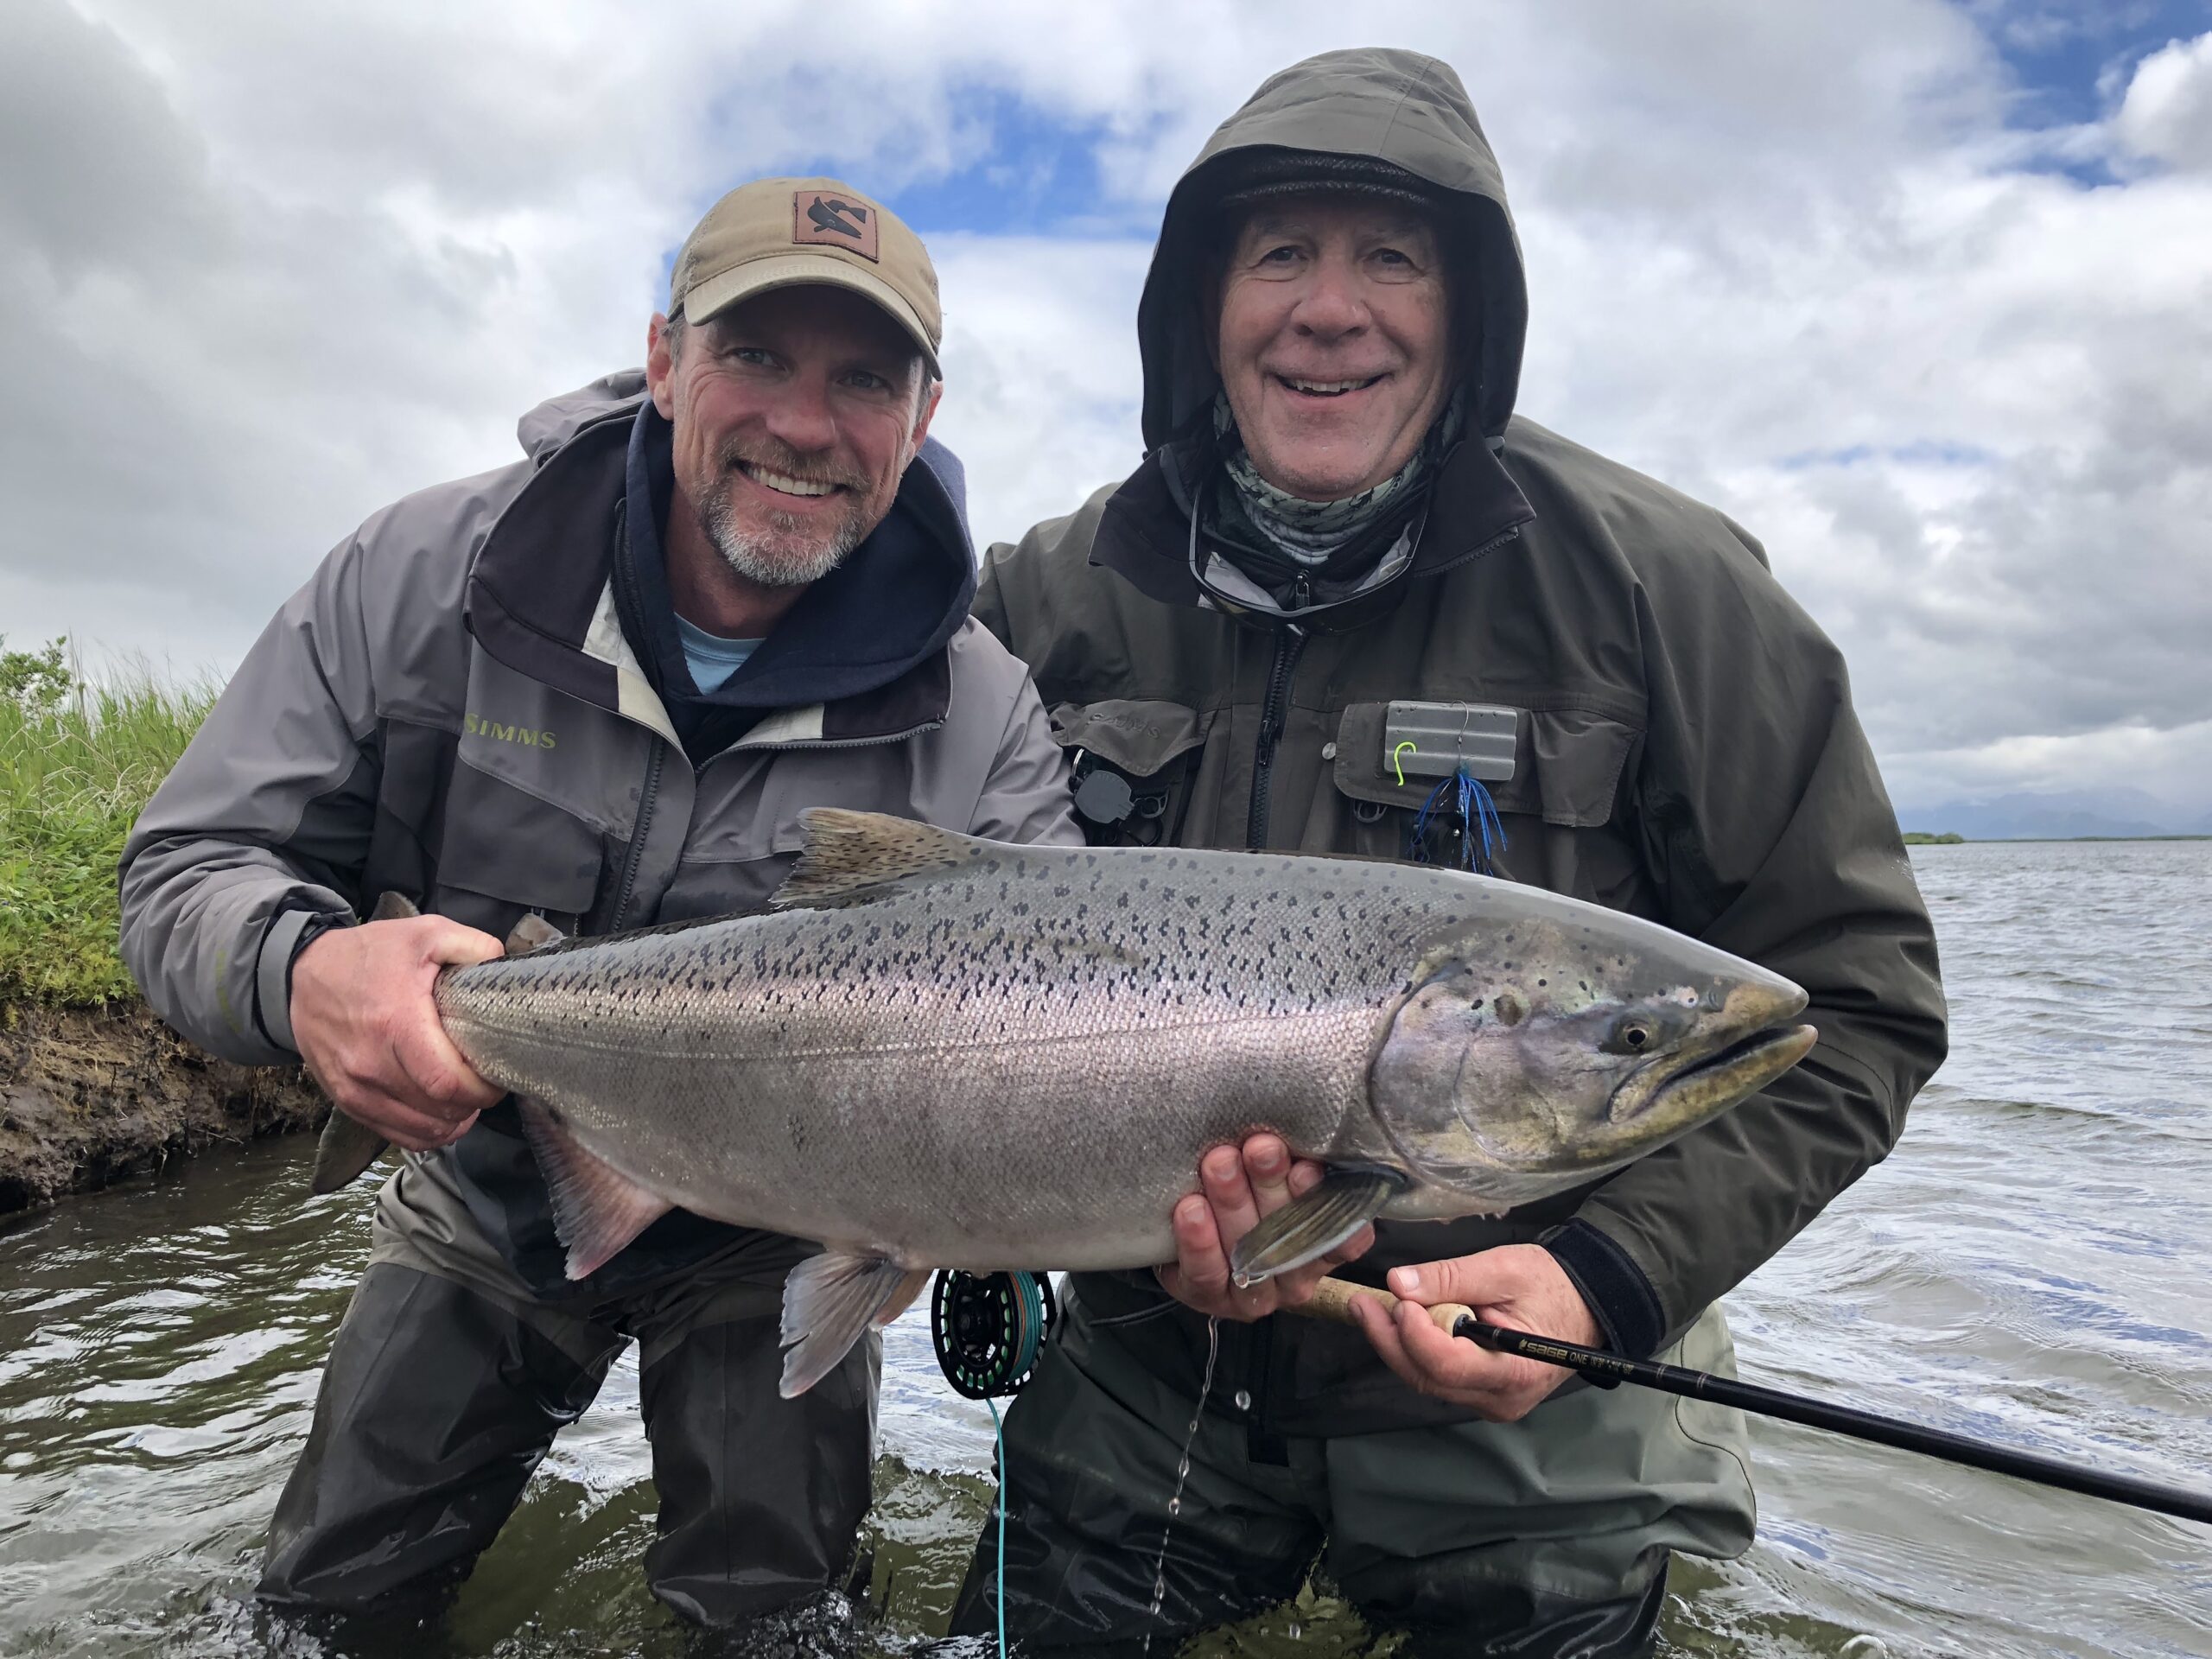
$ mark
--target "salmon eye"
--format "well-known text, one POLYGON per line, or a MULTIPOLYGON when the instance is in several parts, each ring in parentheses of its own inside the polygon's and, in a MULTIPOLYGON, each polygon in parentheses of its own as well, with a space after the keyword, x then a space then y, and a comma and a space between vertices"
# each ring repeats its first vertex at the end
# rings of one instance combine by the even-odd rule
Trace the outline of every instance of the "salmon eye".
POLYGON ((1640 1016, 1627 1016, 1618 1021, 1601 1046, 1605 1052, 1614 1053, 1639 1054, 1649 1052, 1657 1040, 1657 1033, 1651 1020, 1640 1016))

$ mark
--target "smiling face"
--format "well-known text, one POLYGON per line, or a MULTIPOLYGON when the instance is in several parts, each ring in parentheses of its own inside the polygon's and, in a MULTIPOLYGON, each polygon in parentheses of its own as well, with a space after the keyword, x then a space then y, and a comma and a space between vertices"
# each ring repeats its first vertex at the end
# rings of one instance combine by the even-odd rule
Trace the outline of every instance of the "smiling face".
POLYGON ((923 442, 937 397, 912 341, 876 305, 851 291, 817 285, 772 289, 684 331, 677 353, 669 350, 668 331, 656 324, 648 363, 648 378, 657 408, 672 424, 677 513, 688 512, 737 575, 771 589, 804 586, 827 574, 879 524, 890 510, 902 475, 923 442))
POLYGON ((1381 197, 1319 194, 1267 202, 1250 212, 1234 241, 1222 282, 1216 337, 1216 365, 1250 459, 1263 479, 1294 495, 1313 501, 1339 500, 1379 484, 1398 471, 1414 454, 1452 390, 1448 295, 1439 238, 1416 207, 1381 197))

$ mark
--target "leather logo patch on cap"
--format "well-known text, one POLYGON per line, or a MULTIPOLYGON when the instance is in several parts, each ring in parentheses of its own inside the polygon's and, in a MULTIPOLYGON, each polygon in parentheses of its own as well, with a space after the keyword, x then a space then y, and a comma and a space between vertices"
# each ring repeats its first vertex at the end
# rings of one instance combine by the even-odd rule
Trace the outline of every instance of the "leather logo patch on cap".
POLYGON ((878 248, 878 215, 873 208, 836 194, 804 189, 794 194, 794 244, 842 247, 873 262, 880 262, 878 248))

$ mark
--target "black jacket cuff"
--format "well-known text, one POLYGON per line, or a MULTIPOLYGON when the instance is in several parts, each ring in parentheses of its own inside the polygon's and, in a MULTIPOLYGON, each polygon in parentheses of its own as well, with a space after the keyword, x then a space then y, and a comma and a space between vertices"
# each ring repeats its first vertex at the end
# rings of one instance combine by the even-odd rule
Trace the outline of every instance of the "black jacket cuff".
POLYGON ((1550 1251, 1588 1304, 1612 1351, 1633 1358, 1646 1358, 1658 1347, 1666 1330, 1663 1310, 1655 1288, 1642 1270, 1612 1239, 1588 1222, 1577 1217, 1541 1235, 1536 1241, 1550 1251))

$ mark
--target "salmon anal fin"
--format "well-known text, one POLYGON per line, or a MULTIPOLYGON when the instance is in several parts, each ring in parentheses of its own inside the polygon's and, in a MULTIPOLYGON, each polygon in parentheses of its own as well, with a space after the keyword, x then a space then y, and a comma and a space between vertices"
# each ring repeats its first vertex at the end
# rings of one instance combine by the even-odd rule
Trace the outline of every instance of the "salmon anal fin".
POLYGON ((779 1392, 785 1398, 797 1397, 833 1370, 871 1325, 887 1322, 908 1306, 926 1279, 930 1269, 906 1270, 886 1257, 831 1250, 802 1262, 786 1277, 779 1338, 786 1352, 779 1392))
POLYGON ((1231 1278, 1240 1288, 1307 1264, 1344 1243, 1376 1217, 1408 1183, 1394 1173, 1366 1168, 1332 1170, 1313 1189, 1259 1221, 1231 1249, 1231 1278))
POLYGON ((526 1139, 548 1184, 556 1236, 568 1250, 567 1277, 579 1281, 605 1264, 674 1205, 642 1187, 584 1148, 547 1107, 529 1096, 517 1096, 517 1104, 526 1139))
POLYGON ((797 865, 769 900, 774 908, 818 906, 898 880, 952 869, 986 855, 992 844, 937 827, 887 815, 818 806, 800 814, 806 839, 797 865))

